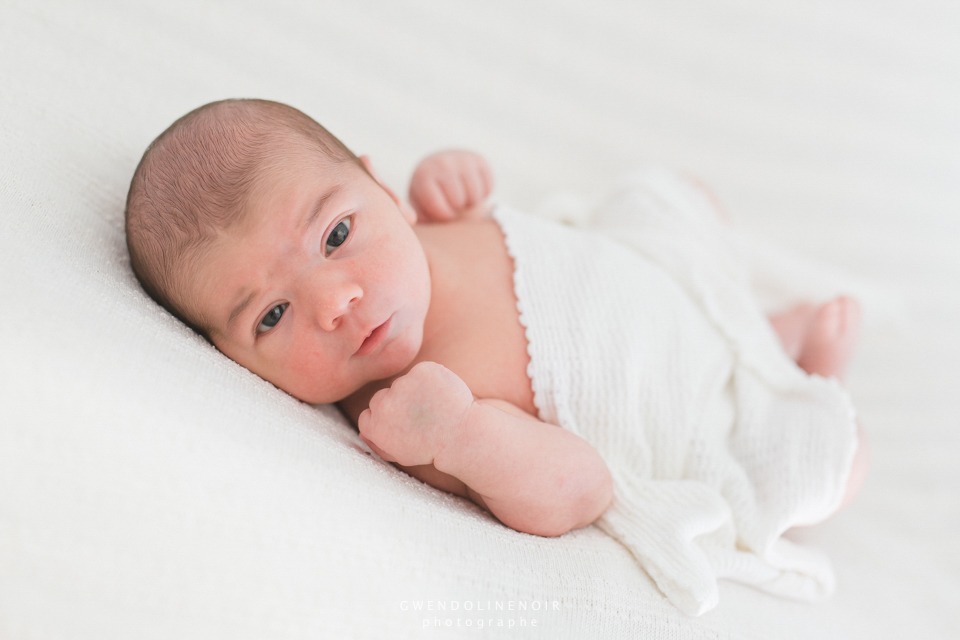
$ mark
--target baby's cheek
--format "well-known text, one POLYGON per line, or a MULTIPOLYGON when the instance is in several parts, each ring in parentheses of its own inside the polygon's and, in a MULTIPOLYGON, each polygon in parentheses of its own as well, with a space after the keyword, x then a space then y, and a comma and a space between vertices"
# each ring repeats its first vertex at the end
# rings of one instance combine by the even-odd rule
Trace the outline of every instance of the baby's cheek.
POLYGON ((288 360, 288 365, 284 374, 287 384, 283 388, 296 397, 306 402, 315 403, 325 403, 339 400, 337 388, 339 376, 331 362, 315 349, 294 349, 288 360))

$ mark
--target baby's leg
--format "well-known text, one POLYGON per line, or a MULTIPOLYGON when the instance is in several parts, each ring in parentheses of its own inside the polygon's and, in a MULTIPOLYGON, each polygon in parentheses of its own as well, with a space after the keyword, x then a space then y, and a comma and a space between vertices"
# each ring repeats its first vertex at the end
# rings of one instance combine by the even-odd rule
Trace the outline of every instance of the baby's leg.
POLYGON ((804 528, 828 519, 847 508, 858 496, 864 484, 870 464, 870 448, 862 427, 858 421, 857 425, 858 437, 858 443, 844 495, 838 508, 826 518, 806 525, 796 525, 795 528, 804 528))
POLYGON ((801 305, 785 313, 770 317, 771 324, 779 336, 786 352, 807 373, 843 379, 857 339, 860 319, 859 305, 852 298, 840 297, 819 307, 808 304, 801 305))
POLYGON ((869 466, 870 454, 870 449, 863 429, 859 422, 857 423, 858 437, 858 445, 844 497, 840 506, 835 513, 844 509, 856 499, 864 484, 869 466))
POLYGON ((826 377, 833 376, 843 380, 859 334, 860 318, 860 308, 856 301, 847 297, 840 297, 818 309, 814 320, 807 334, 797 364, 808 373, 817 373, 826 377))
POLYGON ((786 353, 796 362, 800 357, 806 336, 818 307, 811 304, 802 304, 788 311, 768 318, 771 324, 778 335, 786 353))
MULTIPOLYGON (((842 380, 856 342, 860 319, 859 305, 852 298, 840 297, 823 305, 801 304, 787 312, 769 317, 769 321, 778 335, 787 354, 807 373, 815 373, 827 377, 833 376, 842 380)), ((847 507, 857 496, 863 486, 869 464, 869 447, 862 426, 858 423, 858 445, 844 496, 838 512, 847 507)), ((722 221, 732 225, 731 219, 714 191, 695 176, 683 175, 687 180, 701 191, 713 205, 722 221)))
MULTIPOLYGON (((819 307, 809 304, 802 304, 787 312, 769 318, 787 353, 807 373, 843 379, 857 339, 860 319, 859 305, 852 298, 840 297, 819 307)), ((716 193, 694 175, 683 174, 684 178, 702 193, 711 203, 722 221, 728 224, 732 222, 716 193)))
MULTIPOLYGON (((770 317, 770 322, 778 334, 785 349, 805 372, 842 378, 851 355, 859 327, 859 306, 851 298, 841 297, 819 307, 808 304, 801 305, 785 313, 770 317)), ((869 465, 869 447, 862 426, 857 422, 858 445, 843 499, 837 513, 854 501, 863 486, 869 465)))

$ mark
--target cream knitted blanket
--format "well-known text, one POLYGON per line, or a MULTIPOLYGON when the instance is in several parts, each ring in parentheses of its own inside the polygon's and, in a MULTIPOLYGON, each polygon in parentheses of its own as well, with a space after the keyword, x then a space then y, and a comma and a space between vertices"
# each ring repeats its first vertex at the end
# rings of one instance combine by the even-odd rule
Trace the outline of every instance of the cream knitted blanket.
POLYGON ((840 504, 856 447, 855 414, 846 394, 835 381, 805 374, 785 354, 750 291, 748 278, 726 229, 701 194, 671 172, 648 171, 629 178, 590 218, 596 230, 572 229, 498 206, 494 213, 515 263, 514 285, 531 361, 528 369, 541 419, 579 434, 599 450, 614 477, 614 503, 596 524, 627 547, 664 593, 682 611, 696 616, 716 606, 718 577, 750 584, 776 595, 812 600, 830 594, 834 584, 830 563, 819 551, 797 545, 781 536, 791 526, 819 522, 840 504))

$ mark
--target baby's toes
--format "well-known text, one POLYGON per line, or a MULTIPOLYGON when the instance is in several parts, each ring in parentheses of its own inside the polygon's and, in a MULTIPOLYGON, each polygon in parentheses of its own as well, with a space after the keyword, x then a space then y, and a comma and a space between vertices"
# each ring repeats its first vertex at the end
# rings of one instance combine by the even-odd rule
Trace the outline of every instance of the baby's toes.
POLYGON ((797 363, 804 371, 825 376, 834 376, 842 379, 851 357, 857 338, 860 320, 860 307, 856 301, 848 297, 840 297, 820 307, 807 335, 797 363))
POLYGON ((859 303, 851 297, 843 296, 825 304, 818 310, 815 322, 816 328, 822 337, 837 340, 843 340, 855 337, 859 328, 861 315, 859 303))
POLYGON ((844 296, 837 300, 842 303, 844 308, 844 326, 847 333, 858 332, 861 322, 861 308, 859 303, 855 299, 844 296))

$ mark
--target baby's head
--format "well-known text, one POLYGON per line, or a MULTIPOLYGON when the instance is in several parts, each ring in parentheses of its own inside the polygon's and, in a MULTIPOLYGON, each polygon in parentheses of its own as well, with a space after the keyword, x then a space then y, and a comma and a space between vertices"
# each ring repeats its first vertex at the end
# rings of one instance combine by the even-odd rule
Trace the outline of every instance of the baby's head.
POLYGON ((430 276, 424 252, 414 231, 415 213, 374 176, 367 158, 359 158, 316 122, 290 106, 259 100, 229 100, 205 105, 178 119, 148 147, 132 179, 126 210, 127 241, 133 270, 149 295, 232 359, 304 401, 316 403, 339 401, 369 382, 393 376, 410 364, 420 348, 430 295, 430 276))

